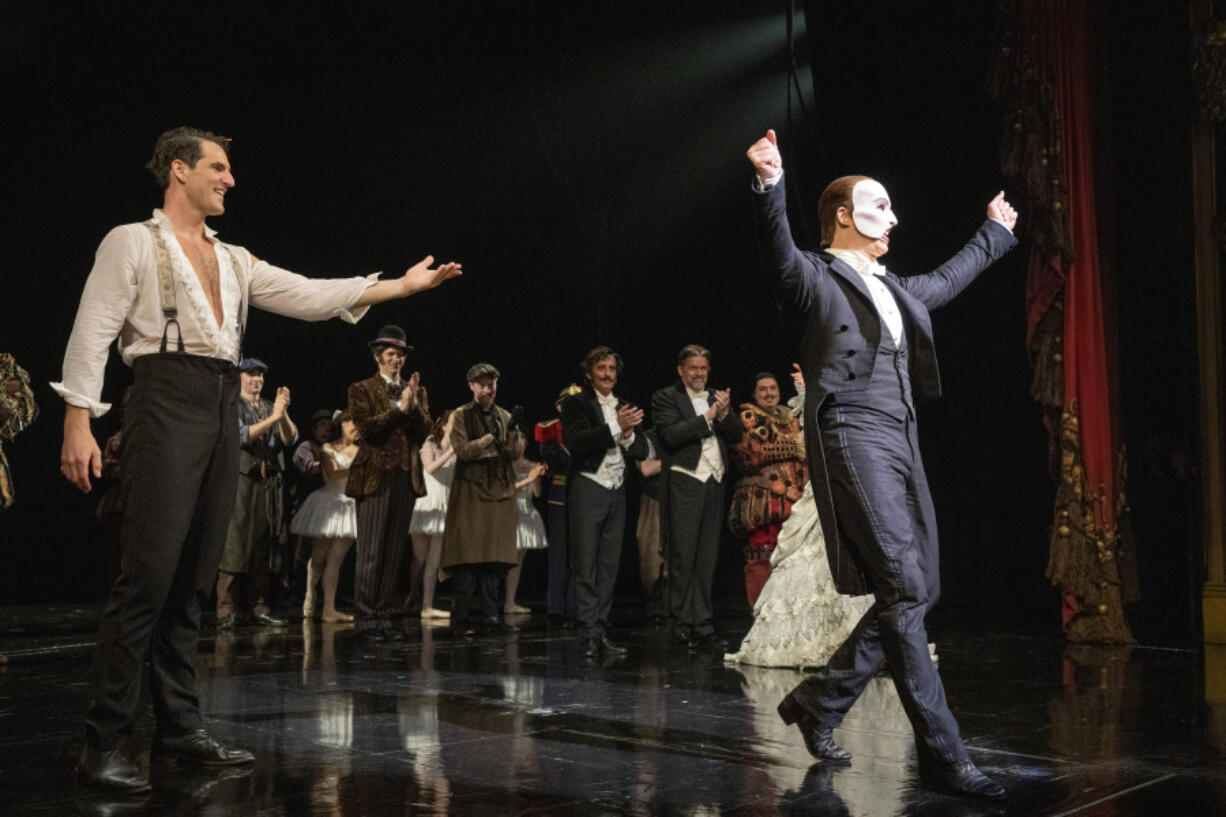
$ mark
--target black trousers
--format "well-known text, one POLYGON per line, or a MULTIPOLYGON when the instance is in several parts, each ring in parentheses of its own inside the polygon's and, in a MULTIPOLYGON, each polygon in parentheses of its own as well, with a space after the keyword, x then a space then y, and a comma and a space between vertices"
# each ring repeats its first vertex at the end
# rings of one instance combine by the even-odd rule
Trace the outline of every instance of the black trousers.
POLYGON ((158 728, 171 735, 202 728, 193 662, 198 643, 201 603, 216 578, 235 497, 238 474, 238 374, 230 362, 187 355, 164 353, 139 357, 134 364, 135 379, 124 416, 121 488, 124 506, 122 567, 106 603, 98 638, 94 695, 85 719, 88 745, 106 751, 131 733, 140 694, 142 669, 147 655, 151 666, 150 687, 158 728))
POLYGON ((802 682, 792 694, 824 727, 836 727, 875 674, 885 665, 891 674, 902 703, 914 728, 920 763, 948 764, 967 759, 955 720, 947 705, 942 682, 930 657, 924 618, 939 597, 939 555, 935 515, 916 440, 914 420, 898 421, 867 409, 833 406, 821 416, 822 439, 840 537, 856 549, 872 576, 876 601, 823 670, 802 682))
POLYGON ((452 622, 458 624, 486 624, 499 622, 505 588, 505 577, 512 565, 499 562, 487 562, 451 566, 453 607, 452 622))
POLYGON ((575 613, 582 637, 599 637, 607 629, 620 562, 626 514, 626 506, 624 486, 612 491, 582 475, 576 475, 568 483, 567 507, 569 512, 568 529, 571 568, 575 597, 575 613))
POLYGON ((669 611, 675 627, 685 634, 706 635, 713 632, 712 586, 718 557, 724 510, 724 485, 712 479, 701 482, 687 475, 674 472, 668 476, 668 519, 669 611))

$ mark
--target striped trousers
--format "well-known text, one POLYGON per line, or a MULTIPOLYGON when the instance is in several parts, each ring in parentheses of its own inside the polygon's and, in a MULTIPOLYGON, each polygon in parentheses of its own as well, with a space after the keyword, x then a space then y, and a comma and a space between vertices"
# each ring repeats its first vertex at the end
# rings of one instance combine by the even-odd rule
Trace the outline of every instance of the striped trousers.
POLYGON ((388 618, 395 613, 394 599, 399 586, 401 566, 409 535, 409 526, 415 501, 408 471, 397 468, 384 472, 382 485, 374 495, 356 500, 358 534, 355 557, 355 606, 359 617, 367 619, 388 618))

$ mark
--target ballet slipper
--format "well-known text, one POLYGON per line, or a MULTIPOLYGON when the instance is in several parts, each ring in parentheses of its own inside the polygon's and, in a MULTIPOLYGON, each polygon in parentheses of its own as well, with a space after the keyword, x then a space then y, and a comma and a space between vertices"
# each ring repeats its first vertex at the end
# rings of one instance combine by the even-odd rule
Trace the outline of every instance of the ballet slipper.
POLYGON ((526 614, 531 613, 531 609, 513 603, 504 606, 504 614, 526 614))
POLYGON ((333 609, 331 610, 324 610, 321 616, 321 621, 328 623, 342 623, 354 621, 354 615, 343 613, 333 609))
POLYGON ((420 616, 423 619, 450 619, 450 612, 430 607, 422 609, 420 616))

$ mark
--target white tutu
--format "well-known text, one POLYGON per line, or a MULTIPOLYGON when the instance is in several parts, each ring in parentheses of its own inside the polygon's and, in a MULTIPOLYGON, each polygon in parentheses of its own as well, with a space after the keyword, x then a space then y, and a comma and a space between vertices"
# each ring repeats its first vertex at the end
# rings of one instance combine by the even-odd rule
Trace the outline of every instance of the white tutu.
POLYGON ((415 504, 409 530, 410 534, 439 535, 443 533, 451 483, 454 476, 455 459, 432 473, 423 472, 427 492, 425 496, 418 498, 415 504))
POLYGON ((517 498, 518 523, 516 536, 517 550, 523 550, 542 549, 548 546, 545 529, 541 515, 532 502, 531 495, 531 486, 520 489, 517 498))
POLYGON ((353 459, 335 452, 327 445, 324 449, 326 455, 331 456, 339 472, 332 480, 309 495, 303 502, 291 520, 290 531, 295 534, 317 538, 340 538, 357 539, 356 506, 354 500, 344 494, 349 468, 353 459))
POLYGON ((768 667, 808 667, 825 665, 874 601, 872 596, 845 596, 836 591, 828 565, 823 534, 810 480, 802 497, 793 507, 791 515, 782 526, 776 548, 771 558, 772 571, 754 607, 755 621, 736 653, 724 656, 726 661, 768 667))

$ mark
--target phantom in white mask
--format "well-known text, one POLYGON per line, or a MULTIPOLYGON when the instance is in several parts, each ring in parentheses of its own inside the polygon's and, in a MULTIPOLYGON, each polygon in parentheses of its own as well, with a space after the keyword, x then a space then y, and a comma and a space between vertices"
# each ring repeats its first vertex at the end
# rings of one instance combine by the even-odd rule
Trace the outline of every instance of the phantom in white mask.
POLYGON ((890 229, 898 224, 898 220, 893 211, 888 193, 881 183, 873 179, 865 179, 856 183, 852 190, 853 222, 857 230, 863 235, 870 238, 879 239, 890 229))

